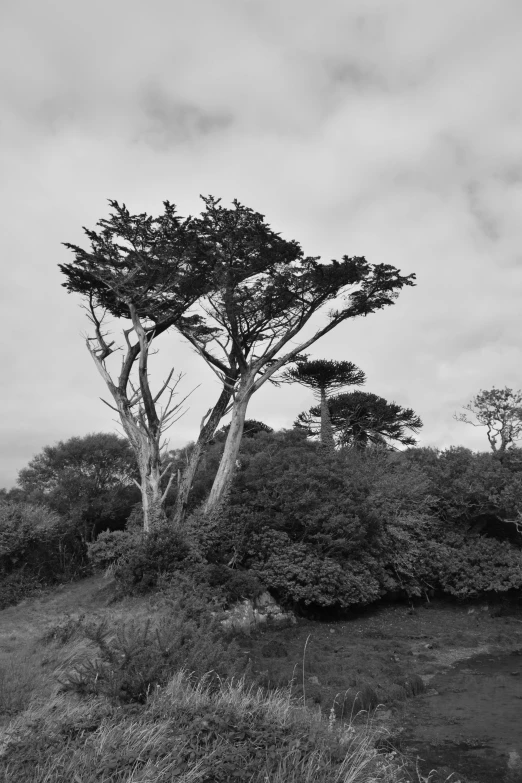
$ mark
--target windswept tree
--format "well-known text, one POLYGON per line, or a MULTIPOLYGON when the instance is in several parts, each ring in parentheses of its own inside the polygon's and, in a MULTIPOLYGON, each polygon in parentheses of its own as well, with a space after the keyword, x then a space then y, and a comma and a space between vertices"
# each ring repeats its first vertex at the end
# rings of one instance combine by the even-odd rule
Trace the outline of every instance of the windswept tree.
POLYGON ((222 391, 214 408, 209 410, 201 422, 199 437, 191 449, 179 482, 173 519, 178 522, 182 521, 186 513, 190 492, 201 457, 212 440, 221 419, 237 398, 238 388, 246 367, 244 353, 249 354, 250 343, 246 349, 238 330, 244 325, 236 327, 236 311, 246 303, 238 297, 234 298, 234 292, 255 290, 259 279, 270 274, 270 270, 290 265, 300 258, 301 250, 297 242, 284 240, 265 222, 263 215, 234 201, 231 209, 219 207, 219 201, 210 196, 202 198, 206 208, 192 224, 198 235, 198 239, 212 263, 208 265, 208 294, 200 302, 194 313, 202 320, 178 322, 177 328, 203 358, 219 380, 222 391))
POLYGON ((476 420, 471 420, 467 414, 455 414, 454 418, 458 421, 470 424, 476 427, 486 427, 487 437, 492 450, 502 462, 509 447, 522 438, 522 392, 506 388, 500 389, 482 390, 464 409, 472 413, 476 420))
POLYGON ((320 441, 322 446, 333 451, 335 445, 331 419, 328 404, 328 398, 333 391, 341 389, 351 385, 363 385, 366 380, 365 373, 350 361, 335 361, 322 359, 310 360, 299 360, 295 367, 289 368, 282 373, 279 380, 284 383, 297 383, 312 389, 319 401, 320 413, 320 441))
POLYGON ((110 200, 113 211, 110 218, 99 220, 100 233, 83 228, 92 246, 88 251, 69 243, 63 244, 74 253, 74 262, 59 265, 66 278, 64 285, 68 291, 82 294, 92 330, 86 341, 86 346, 111 395, 114 404, 104 401, 117 414, 135 454, 139 469, 145 531, 164 517, 163 504, 173 476, 167 477, 169 466, 162 466, 163 434, 182 415, 184 399, 177 400, 180 373, 175 379, 173 368, 158 391, 152 392, 149 377, 149 357, 153 343, 170 328, 182 321, 201 338, 198 316, 186 316, 187 309, 197 301, 207 287, 209 259, 191 226, 191 218, 181 219, 172 205, 164 201, 165 213, 155 220, 145 214, 131 215, 126 207, 110 200), (108 313, 120 324, 121 344, 110 338, 104 322, 108 313), (107 362, 114 353, 121 353, 121 363, 116 375, 107 362))
MULTIPOLYGON (((393 402, 389 403, 383 398, 371 393, 361 391, 340 394, 329 399, 328 406, 334 434, 340 445, 358 448, 365 448, 370 445, 378 445, 396 449, 395 443, 414 447, 416 440, 406 432, 417 433, 423 425, 422 421, 412 409, 405 408, 393 402)), ((299 427, 305 427, 311 435, 319 435, 321 428, 321 406, 314 406, 308 412, 300 414, 294 424, 299 427)))
MULTIPOLYGON (((217 281, 232 286, 265 271, 274 264, 291 263, 301 252, 297 243, 283 240, 265 224, 263 216, 234 202, 234 209, 222 212, 220 221, 212 223, 206 210, 199 220, 179 218, 175 207, 165 200, 165 213, 155 220, 145 214, 131 216, 125 206, 110 200, 114 212, 110 219, 98 222, 103 229, 100 234, 84 229, 91 242, 91 253, 66 243, 75 252, 75 263, 60 266, 66 277, 68 290, 83 294, 87 301, 87 310, 94 327, 94 336, 89 339, 88 347, 112 395, 125 430, 135 449, 141 468, 144 503, 157 507, 161 517, 168 487, 160 492, 162 478, 160 438, 165 428, 180 411, 180 407, 164 409, 160 417, 153 408, 158 402, 148 387, 148 358, 152 341, 174 326, 204 353, 206 342, 218 336, 219 324, 206 327, 200 311, 188 315, 188 309, 217 281), (115 318, 131 319, 131 328, 124 331, 126 354, 116 383, 109 375, 105 360, 116 350, 106 338, 102 323, 107 312, 115 318), (139 389, 133 384, 130 372, 139 363, 139 389), (132 345, 128 339, 133 330, 138 338, 132 345)), ((174 520, 181 521, 185 513, 190 490, 199 460, 230 404, 240 373, 237 356, 233 351, 220 363, 211 364, 221 382, 221 391, 213 407, 208 410, 201 422, 199 436, 178 479, 174 520)))
POLYGON ((204 198, 206 210, 195 222, 199 234, 220 251, 222 261, 210 271, 209 291, 200 301, 198 310, 207 329, 203 337, 189 326, 178 324, 178 328, 221 379, 231 376, 231 367, 237 376, 234 387, 230 426, 222 458, 204 510, 210 516, 222 503, 231 481, 239 451, 248 404, 253 395, 283 367, 292 362, 311 345, 348 319, 373 312, 393 304, 403 286, 414 285, 414 275, 402 276, 395 267, 383 264, 370 265, 364 257, 343 257, 341 261, 320 264, 319 258, 305 257, 298 243, 279 240, 266 267, 253 276, 244 274, 246 259, 236 251, 236 244, 254 214, 236 201, 231 209, 221 207, 218 198, 204 198), (312 318, 323 313, 327 322, 317 326, 307 338, 302 333, 312 318))

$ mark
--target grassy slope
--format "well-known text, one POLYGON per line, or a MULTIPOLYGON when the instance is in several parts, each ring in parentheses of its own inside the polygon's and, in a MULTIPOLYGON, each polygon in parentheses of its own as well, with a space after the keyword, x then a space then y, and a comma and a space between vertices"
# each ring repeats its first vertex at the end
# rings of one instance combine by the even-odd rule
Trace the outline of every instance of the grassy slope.
POLYGON ((376 757, 371 749, 382 724, 345 726, 342 755, 347 754, 344 766, 333 772, 331 743, 337 730, 328 734, 328 721, 320 717, 319 707, 327 719, 333 704, 342 705, 346 691, 374 696, 393 708, 399 707, 414 673, 426 681, 441 667, 482 647, 521 648, 522 624, 520 617, 491 617, 488 611, 438 604, 412 611, 400 605, 372 612, 338 624, 301 621, 297 627, 256 633, 239 640, 265 684, 281 688, 269 699, 240 685, 225 684, 217 694, 178 675, 146 705, 129 712, 95 699, 79 700, 76 696, 57 694, 56 673, 89 644, 79 637, 42 643, 42 636, 51 629, 63 629, 69 616, 108 617, 112 624, 124 619, 144 620, 154 612, 154 603, 144 598, 111 603, 111 586, 99 576, 63 587, 0 612, 0 691, 0 780, 8 746, 11 742, 10 768, 3 770, 15 783, 78 783, 182 780, 233 780, 226 767, 258 770, 251 781, 341 781, 363 783, 406 780, 389 758, 376 757), (188 776, 173 778, 175 769, 186 769, 187 757, 193 737, 205 738, 206 753, 196 752, 188 776), (261 758, 271 743, 275 749, 269 776, 261 758), (302 710, 303 682, 309 710, 302 710), (222 726, 235 725, 235 736, 222 726), (22 758, 28 760, 26 766, 16 767, 22 758), (285 687, 293 677, 292 690, 285 687), (98 777, 89 777, 94 767, 98 777))
POLYGON ((218 690, 191 681, 179 671, 166 687, 159 689, 144 705, 112 705, 103 699, 59 692, 55 674, 65 671, 78 654, 89 650, 89 643, 79 634, 68 635, 67 626, 84 613, 89 618, 108 618, 112 626, 121 620, 144 620, 156 611, 155 599, 129 599, 112 603, 110 585, 98 576, 52 591, 0 612, 0 778, 17 783, 159 783, 175 780, 213 783, 248 780, 252 783, 313 781, 317 783, 369 783, 375 781, 394 783, 405 779, 395 758, 376 754, 373 748, 381 730, 366 723, 355 727, 329 722, 317 711, 302 706, 287 686, 269 695, 241 682, 224 682, 218 690))

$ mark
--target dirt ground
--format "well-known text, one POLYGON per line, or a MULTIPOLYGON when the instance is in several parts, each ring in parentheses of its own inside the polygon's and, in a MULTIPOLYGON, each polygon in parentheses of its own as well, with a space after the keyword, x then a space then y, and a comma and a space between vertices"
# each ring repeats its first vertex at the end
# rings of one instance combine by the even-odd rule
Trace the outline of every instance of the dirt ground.
POLYGON ((369 685, 376 693, 379 700, 393 707, 406 695, 396 687, 408 689, 406 682, 415 675, 419 676, 427 688, 435 674, 446 669, 457 661, 485 652, 498 650, 506 652, 522 647, 522 611, 513 609, 508 615, 492 616, 499 613, 499 606, 489 606, 484 602, 465 606, 443 601, 433 601, 414 608, 399 604, 379 607, 348 620, 327 623, 302 620, 296 626, 280 630, 264 631, 242 640, 242 646, 252 659, 255 670, 263 673, 268 684, 284 684, 294 677, 297 691, 303 688, 303 665, 306 698, 326 708, 341 691, 369 685))

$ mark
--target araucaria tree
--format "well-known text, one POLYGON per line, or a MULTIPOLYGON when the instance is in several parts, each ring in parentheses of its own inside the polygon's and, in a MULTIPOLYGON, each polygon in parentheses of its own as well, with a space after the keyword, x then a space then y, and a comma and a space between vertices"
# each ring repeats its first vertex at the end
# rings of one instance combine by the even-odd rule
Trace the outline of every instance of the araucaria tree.
POLYGON ((206 289, 208 276, 207 256, 191 226, 190 218, 182 219, 177 215, 174 206, 164 201, 165 213, 156 220, 144 214, 133 216, 115 201, 109 201, 113 211, 110 219, 97 222, 102 229, 99 233, 83 228, 92 245, 89 251, 68 243, 63 244, 74 252, 74 262, 59 265, 66 278, 64 285, 68 291, 80 293, 93 330, 86 340, 87 348, 112 397, 113 404, 103 401, 116 412, 135 454, 139 469, 145 532, 164 518, 164 501, 174 474, 167 478, 169 467, 162 464, 163 434, 182 414, 184 399, 176 400, 180 374, 173 381, 173 369, 157 392, 151 391, 148 362, 152 344, 169 328, 183 321, 199 337, 198 316, 187 317, 186 312, 206 289), (121 325, 122 346, 109 339, 104 323, 107 313, 128 323, 121 325), (114 352, 122 352, 121 364, 116 378, 107 363, 114 352))
POLYGON ((507 449, 522 437, 522 392, 513 390, 507 387, 503 389, 482 390, 464 409, 474 414, 476 421, 470 420, 467 414, 455 414, 454 419, 478 427, 486 427, 487 437, 492 450, 502 462, 507 449))
MULTIPOLYGON (((207 514, 212 515, 221 505, 231 482, 237 459, 248 405, 251 398, 281 368, 294 361, 306 349, 346 320, 361 315, 365 315, 393 304, 403 286, 414 285, 414 275, 402 276, 395 267, 383 264, 370 265, 364 257, 343 257, 341 261, 320 264, 319 258, 305 257, 297 242, 287 242, 278 238, 266 263, 256 274, 248 273, 249 257, 237 251, 255 213, 235 201, 231 210, 221 207, 218 199, 204 198, 207 210, 194 222, 200 235, 220 251, 221 261, 211 269, 209 291, 201 300, 198 310, 207 329, 203 336, 185 324, 176 325, 220 378, 231 377, 231 367, 236 375, 233 393, 231 422, 223 454, 205 509, 207 514), (326 322, 317 326, 307 338, 301 334, 313 317, 323 311, 327 304, 331 308, 324 313, 326 322)), ((257 231, 264 228, 257 222, 257 231)))
MULTIPOLYGON (((354 391, 349 393, 343 393, 329 399, 327 403, 334 435, 340 445, 358 448, 365 448, 370 445, 379 445, 394 449, 396 444, 412 446, 417 443, 411 435, 407 434, 407 430, 415 434, 423 425, 421 420, 412 409, 405 408, 393 402, 389 403, 383 398, 371 393, 362 391, 354 391)), ((313 435, 319 434, 322 420, 321 406, 315 406, 305 413, 300 414, 295 422, 296 426, 304 427, 313 435)))
POLYGON ((328 404, 328 398, 332 391, 340 389, 350 385, 363 385, 366 380, 365 373, 350 361, 335 361, 319 359, 317 360, 298 360, 295 367, 289 368, 281 374, 280 381, 286 383, 298 383, 312 389, 315 393, 319 401, 320 415, 320 442, 322 446, 330 450, 334 449, 335 445, 331 419, 328 404))

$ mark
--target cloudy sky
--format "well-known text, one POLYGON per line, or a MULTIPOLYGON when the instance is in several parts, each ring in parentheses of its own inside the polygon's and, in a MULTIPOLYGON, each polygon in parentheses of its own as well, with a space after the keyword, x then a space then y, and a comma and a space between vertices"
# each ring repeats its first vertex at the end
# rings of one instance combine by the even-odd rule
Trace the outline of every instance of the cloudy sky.
MULTIPOLYGON (((415 409, 424 421, 420 444, 441 447, 460 444, 486 451, 485 432, 453 421, 453 414, 482 388, 522 386, 520 302, 522 291, 522 7, 520 0, 454 0, 436 3, 425 0, 119 0, 89 2, 4 0, 0 14, 0 196, 2 204, 1 258, 2 380, 0 486, 12 486, 18 470, 46 445, 71 436, 116 429, 112 412, 98 400, 106 392, 82 341, 87 324, 77 296, 66 294, 57 265, 73 258, 60 242, 87 244, 82 229, 109 215, 108 198, 126 203, 132 213, 160 214, 165 198, 176 204, 182 215, 201 211, 200 194, 220 196, 227 204, 234 198, 262 213, 285 238, 299 239, 305 253, 329 259, 362 254, 372 263, 388 263, 417 276, 417 287, 404 290, 394 307, 343 325, 314 347, 313 356, 355 361, 367 374, 367 390, 415 409)), ((197 386, 187 413, 171 432, 172 447, 196 438, 200 418, 219 393, 217 383, 195 354, 174 336, 165 336, 153 370, 159 377, 171 364, 184 373, 183 392, 197 386)), ((248 415, 278 428, 287 426, 313 402, 305 388, 265 386, 254 398, 248 415)))

